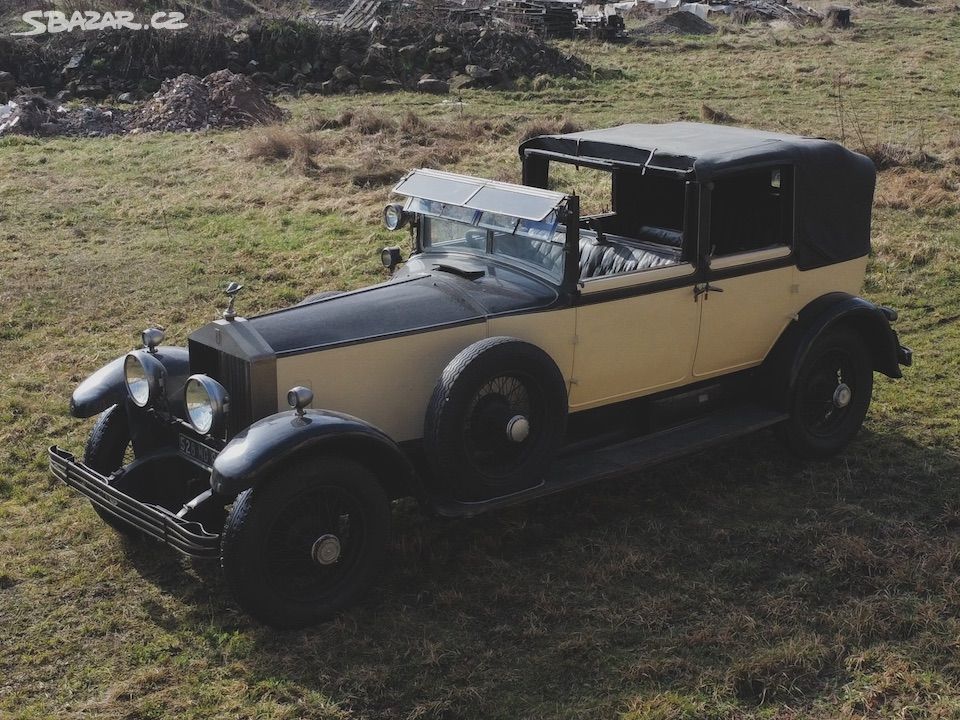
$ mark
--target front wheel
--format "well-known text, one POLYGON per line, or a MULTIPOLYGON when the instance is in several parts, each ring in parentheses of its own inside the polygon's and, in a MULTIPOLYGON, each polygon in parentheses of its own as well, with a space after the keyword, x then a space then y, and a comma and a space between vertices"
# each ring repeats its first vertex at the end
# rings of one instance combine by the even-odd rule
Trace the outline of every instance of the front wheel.
MULTIPOLYGON (((108 476, 134 460, 128 419, 124 408, 119 405, 114 405, 100 414, 88 438, 84 453, 84 464, 103 475, 108 476)), ((95 511, 105 523, 121 534, 134 540, 142 536, 140 532, 130 525, 101 510, 96 504, 91 503, 95 511)))
POLYGON ((780 426, 780 435, 789 447, 801 457, 822 458, 836 454, 846 446, 859 432, 870 404, 873 384, 873 373, 870 355, 860 336, 855 331, 838 329, 829 332, 819 339, 809 351, 802 364, 791 400, 790 418, 780 426))
POLYGON ((341 457, 324 457, 297 464, 270 477, 238 496, 227 518, 222 543, 222 565, 227 582, 242 608, 260 621, 278 628, 300 628, 332 617, 355 601, 379 578, 390 537, 390 502, 375 475, 360 463, 341 457))

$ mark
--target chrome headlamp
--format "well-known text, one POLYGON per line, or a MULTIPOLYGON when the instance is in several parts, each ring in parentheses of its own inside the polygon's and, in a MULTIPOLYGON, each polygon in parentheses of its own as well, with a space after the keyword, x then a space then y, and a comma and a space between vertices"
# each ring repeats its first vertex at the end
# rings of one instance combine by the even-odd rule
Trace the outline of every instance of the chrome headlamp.
POLYGON ((226 390, 220 383, 206 375, 199 374, 190 376, 185 386, 184 401, 186 416, 191 425, 196 432, 203 435, 210 434, 217 434, 223 429, 227 413, 229 409, 229 398, 226 390))
POLYGON ((161 362, 151 353, 147 351, 136 351, 128 354, 124 361, 124 377, 127 390, 130 397, 134 404, 142 408, 156 402, 163 394, 166 371, 161 362))
POLYGON ((386 228, 392 231, 399 230, 407 224, 410 218, 409 214, 404 210, 402 205, 398 204, 387 204, 383 211, 383 221, 386 228))

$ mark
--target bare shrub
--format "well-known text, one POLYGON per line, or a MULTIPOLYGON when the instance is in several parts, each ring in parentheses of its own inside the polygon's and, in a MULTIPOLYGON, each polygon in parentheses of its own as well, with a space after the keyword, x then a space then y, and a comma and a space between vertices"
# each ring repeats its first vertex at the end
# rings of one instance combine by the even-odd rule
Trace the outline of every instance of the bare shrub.
POLYGON ((582 131, 583 127, 579 124, 567 118, 563 119, 532 121, 525 124, 520 128, 517 139, 519 143, 538 136, 543 135, 563 134, 582 131))
POLYGON ((322 144, 314 137, 306 133, 279 127, 270 127, 255 136, 249 143, 246 150, 246 158, 251 159, 258 159, 267 162, 289 161, 291 167, 304 172, 314 171, 318 168, 313 160, 313 155, 320 151, 322 144))
POLYGON ((938 158, 925 151, 922 147, 910 147, 886 141, 876 141, 863 144, 859 151, 870 158, 879 170, 897 167, 935 168, 942 164, 938 158))
POLYGON ((418 115, 412 111, 408 111, 404 116, 400 122, 399 128, 401 132, 408 134, 412 134, 421 132, 429 127, 427 123, 418 115))
POLYGON ((701 104, 700 111, 700 118, 706 122, 721 124, 735 123, 736 121, 734 117, 724 111, 712 108, 705 104, 701 104))
POLYGON ((496 137, 501 137, 510 134, 515 128, 515 123, 507 119, 503 119, 493 120, 472 118, 469 122, 467 128, 469 135, 475 137, 479 136, 496 137))
POLYGON ((402 177, 405 171, 401 168, 397 167, 381 167, 364 168, 354 173, 350 179, 354 186, 365 188, 375 188, 394 184, 402 177))
POLYGON ((349 126, 357 132, 364 135, 371 135, 395 129, 396 123, 391 119, 383 114, 369 108, 364 108, 353 112, 349 124, 349 126))

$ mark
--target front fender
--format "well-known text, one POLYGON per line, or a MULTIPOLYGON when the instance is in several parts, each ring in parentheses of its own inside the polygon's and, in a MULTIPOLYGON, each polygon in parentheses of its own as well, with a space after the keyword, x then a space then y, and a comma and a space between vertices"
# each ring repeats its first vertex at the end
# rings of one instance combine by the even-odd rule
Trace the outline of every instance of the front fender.
MULTIPOLYGON (((124 376, 124 362, 126 354, 102 367, 79 384, 72 394, 70 405, 70 412, 74 417, 83 418, 91 417, 116 404, 123 402, 127 395, 124 376)), ((190 373, 188 352, 186 348, 171 346, 159 346, 156 355, 167 371, 167 398, 171 403, 182 399, 183 388, 190 373)))
POLYGON ((396 443, 382 431, 360 419, 343 413, 324 410, 307 410, 302 417, 293 411, 282 412, 257 421, 234 437, 219 454, 214 463, 211 478, 211 487, 216 493, 231 498, 254 486, 290 460, 315 452, 337 452, 355 458, 371 466, 387 490, 398 497, 412 491, 416 474, 409 460, 396 443))

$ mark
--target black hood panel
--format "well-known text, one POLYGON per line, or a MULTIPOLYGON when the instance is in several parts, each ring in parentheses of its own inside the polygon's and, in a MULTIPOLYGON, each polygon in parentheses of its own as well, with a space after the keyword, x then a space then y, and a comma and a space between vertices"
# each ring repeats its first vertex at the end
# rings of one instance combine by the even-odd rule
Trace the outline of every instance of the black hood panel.
POLYGON ((486 266, 484 277, 474 281, 448 272, 432 270, 418 258, 413 258, 390 282, 296 306, 249 319, 250 325, 277 354, 287 354, 317 348, 359 342, 385 336, 422 331, 433 328, 482 321, 489 315, 524 311, 547 306, 556 299, 557 293, 550 287, 525 275, 502 267, 486 266))

